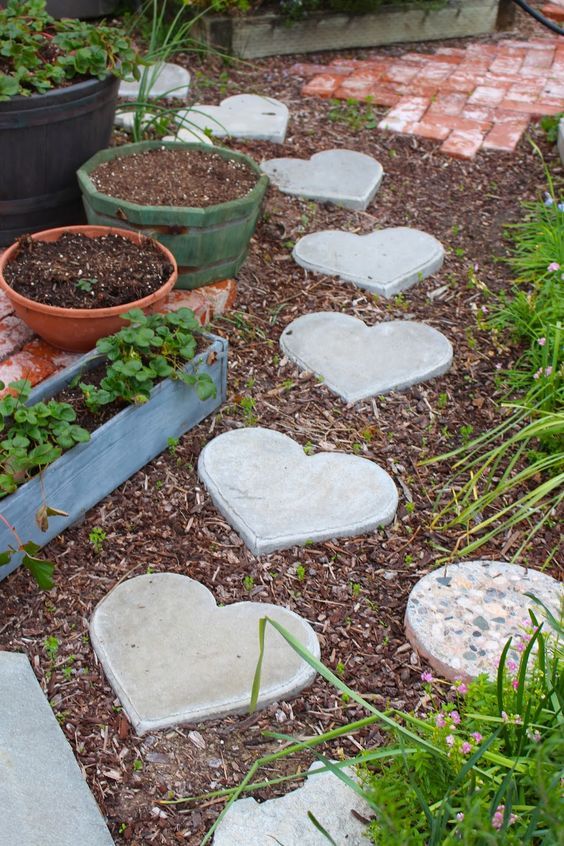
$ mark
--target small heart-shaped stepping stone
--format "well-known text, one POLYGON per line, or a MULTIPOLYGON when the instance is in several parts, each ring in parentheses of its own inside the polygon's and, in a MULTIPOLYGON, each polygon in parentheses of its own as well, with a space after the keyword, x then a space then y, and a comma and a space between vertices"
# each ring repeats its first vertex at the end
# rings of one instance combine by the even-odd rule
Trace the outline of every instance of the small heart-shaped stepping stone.
MULTIPOLYGON (((191 78, 191 74, 184 67, 171 63, 161 62, 148 68, 146 78, 146 89, 143 96, 147 99, 169 98, 185 100, 188 94, 191 78)), ((119 88, 119 96, 125 99, 134 100, 138 99, 140 95, 140 81, 132 78, 121 81, 119 88)))
POLYGON ((208 130, 216 137, 228 137, 284 143, 289 117, 288 107, 278 100, 257 95, 243 94, 228 97, 221 102, 220 106, 197 104, 189 109, 179 113, 179 118, 190 122, 202 130, 208 130))
POLYGON ((442 245, 434 237, 416 229, 405 227, 398 227, 381 230, 365 235, 358 235, 337 230, 327 230, 305 236, 298 241, 293 250, 293 257, 299 265, 314 272, 335 276, 382 296, 389 297, 411 287, 418 281, 437 271, 443 263, 444 253, 442 245))
POLYGON ((389 523, 394 519, 399 495, 391 478, 381 467, 366 459, 342 453, 321 453, 308 457, 298 443, 288 436, 276 431, 262 428, 244 428, 219 435, 204 447, 199 458, 198 472, 217 508, 241 536, 248 547, 256 556, 311 541, 358 535, 389 523))
MULTIPOLYGON (((320 654, 318 640, 311 626, 294 612, 268 603, 243 602, 218 608, 210 591, 200 583, 180 574, 164 573, 140 576, 121 583, 100 602, 93 615, 90 627, 91 641, 108 679, 138 734, 171 726, 243 712, 249 708, 252 683, 259 654, 258 624, 262 617, 269 616, 281 624, 317 658, 320 654)), ((266 627, 266 645, 258 704, 263 707, 272 702, 295 695, 314 679, 315 673, 271 626, 266 627)))
POLYGON ((261 168, 281 192, 323 202, 331 202, 346 208, 364 210, 371 202, 381 184, 384 168, 373 158, 365 154, 349 150, 334 149, 315 154, 308 160, 289 158, 278 158, 263 162, 261 168))
POLYGON ((323 377, 325 385, 350 404, 369 397, 401 389, 443 374, 449 369, 452 359, 452 347, 447 338, 435 329, 424 324, 410 321, 390 321, 369 327, 357 318, 339 312, 321 312, 302 315, 287 326, 279 341, 285 354, 302 368, 323 377))

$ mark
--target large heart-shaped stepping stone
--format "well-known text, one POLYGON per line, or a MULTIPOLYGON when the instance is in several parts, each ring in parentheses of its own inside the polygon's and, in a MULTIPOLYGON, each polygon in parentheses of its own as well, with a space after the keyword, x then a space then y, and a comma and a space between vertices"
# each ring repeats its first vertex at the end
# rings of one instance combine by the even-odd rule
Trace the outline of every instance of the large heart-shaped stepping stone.
POLYGON ((437 271, 443 263, 444 251, 440 242, 430 235, 419 230, 406 227, 399 227, 381 230, 365 235, 358 235, 337 230, 327 230, 305 236, 294 246, 293 257, 297 263, 308 270, 341 278, 369 291, 387 297, 409 288, 418 281, 437 271))
POLYGON ((308 160, 292 158, 278 158, 263 162, 261 168, 281 192, 323 202, 331 202, 347 208, 364 210, 371 202, 381 184, 384 168, 373 158, 365 154, 349 150, 334 149, 315 154, 308 160))
MULTIPOLYGON (((146 72, 147 86, 144 96, 149 99, 168 98, 185 100, 188 94, 191 78, 190 72, 177 64, 162 62, 149 67, 146 72)), ((140 94, 140 81, 133 78, 120 82, 119 96, 125 99, 136 100, 140 94)))
POLYGON ((220 106, 197 104, 189 109, 179 113, 179 119, 190 122, 202 130, 208 130, 216 137, 231 137, 244 139, 268 141, 275 143, 284 143, 289 117, 288 107, 278 100, 257 95, 243 94, 228 97, 221 102, 220 106))
MULTIPOLYGON (((543 619, 543 610, 525 594, 531 594, 541 600, 558 620, 563 593, 562 587, 553 577, 535 570, 504 562, 485 560, 476 560, 446 566, 435 570, 423 577, 413 588, 408 599, 405 620, 407 636, 416 650, 441 674, 451 679, 461 678, 472 679, 484 672, 495 680, 500 656, 509 638, 513 638, 509 658, 517 662, 519 658, 518 652, 528 639, 523 623, 529 619, 528 609, 532 608, 539 619, 543 619)), ((552 632, 550 626, 544 626, 545 634, 552 632)))
MULTIPOLYGON (((243 712, 249 708, 252 683, 259 653, 258 624, 261 617, 269 616, 281 623, 315 656, 319 657, 319 643, 311 626, 294 612, 268 603, 243 602, 218 608, 210 591, 199 582, 178 574, 163 573, 136 577, 120 584, 99 603, 92 617, 90 628, 91 641, 108 679, 137 733, 243 712)), ((271 626, 267 626, 265 654, 258 707, 295 695, 313 680, 315 673, 271 626)))
POLYGON ((288 436, 276 431, 262 428, 246 428, 222 433, 205 446, 200 455, 198 472, 217 508, 241 536, 248 547, 256 556, 311 541, 358 535, 389 523, 394 519, 398 500, 396 488, 390 476, 380 467, 367 459, 342 453, 321 453, 308 457, 301 446, 288 436))
POLYGON ((279 341, 285 354, 302 368, 321 376, 326 386, 350 404, 369 397, 401 389, 443 374, 449 369, 452 359, 452 347, 447 338, 435 329, 424 324, 410 321, 390 321, 369 327, 357 318, 339 312, 321 312, 302 315, 287 326, 279 341))
MULTIPOLYGON (((279 844, 286 846, 327 846, 328 840, 322 835, 308 816, 309 811, 330 835, 337 846, 369 846, 364 819, 370 819, 373 812, 369 805, 346 784, 331 772, 313 773, 323 765, 316 762, 308 769, 310 774, 303 785, 282 796, 259 803, 252 797, 237 800, 227 812, 217 829, 214 839, 214 846, 265 846, 279 844)), ((343 770, 349 778, 356 778, 350 767, 343 770)))

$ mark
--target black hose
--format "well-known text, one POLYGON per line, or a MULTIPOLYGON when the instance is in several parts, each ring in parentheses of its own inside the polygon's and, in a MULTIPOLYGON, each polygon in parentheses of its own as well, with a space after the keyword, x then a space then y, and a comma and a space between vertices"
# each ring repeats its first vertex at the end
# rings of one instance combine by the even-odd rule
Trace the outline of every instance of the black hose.
POLYGON ((514 0, 515 3, 522 9, 529 14, 536 20, 549 29, 559 35, 564 35, 564 28, 561 27, 530 6, 528 4, 525 0, 514 0))

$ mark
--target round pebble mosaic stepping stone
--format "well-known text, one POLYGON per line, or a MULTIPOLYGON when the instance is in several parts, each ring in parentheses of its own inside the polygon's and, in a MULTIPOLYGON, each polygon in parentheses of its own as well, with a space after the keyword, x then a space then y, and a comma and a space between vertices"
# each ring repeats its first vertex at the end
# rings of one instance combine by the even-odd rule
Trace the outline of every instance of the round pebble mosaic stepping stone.
MULTIPOLYGON (((181 724, 245 712, 249 707, 252 683, 259 653, 258 624, 262 617, 269 616, 284 626, 317 658, 320 654, 317 636, 309 624, 292 611, 267 603, 243 602, 218 608, 210 591, 200 583, 180 574, 162 573, 136 577, 120 584, 101 601, 95 610, 90 625, 91 642, 107 678, 138 734, 181 724)), ((294 696, 315 678, 316 672, 301 659, 272 626, 266 626, 266 645, 258 707, 264 707, 272 702, 294 696)))
MULTIPOLYGON (((328 841, 319 831, 308 816, 309 811, 332 837, 334 843, 340 846, 368 846, 365 823, 361 819, 371 819, 373 812, 369 805, 346 784, 330 771, 308 776, 304 784, 283 796, 259 803, 251 797, 238 800, 232 805, 219 825, 214 836, 214 846, 266 846, 271 843, 286 846, 327 846, 328 841)), ((317 761, 307 771, 311 774, 321 766, 317 761)), ((350 777, 355 776, 349 767, 343 771, 350 777)))
POLYGON ((179 113, 179 118, 189 121, 202 130, 209 130, 214 137, 228 137, 284 143, 289 119, 289 111, 285 104, 277 100, 257 95, 242 94, 231 96, 222 100, 220 106, 197 104, 189 109, 179 113))
POLYGON ((294 158, 279 158, 266 161, 261 164, 261 168, 278 188, 284 193, 322 202, 331 202, 346 208, 361 210, 366 209, 379 189, 383 175, 383 169, 379 162, 365 154, 349 150, 334 149, 314 154, 308 161, 294 158))
MULTIPOLYGON (((191 78, 191 74, 184 68, 176 64, 163 62, 153 65, 148 76, 148 90, 144 93, 147 99, 169 98, 185 100, 188 94, 191 78)), ((121 81, 119 88, 119 96, 125 99, 135 100, 139 97, 140 89, 140 81, 132 78, 121 81)))
POLYGON ((388 298, 406 289, 440 269, 444 258, 444 250, 439 241, 425 232, 407 227, 398 227, 380 230, 362 236, 337 230, 327 230, 307 235, 300 239, 294 247, 293 256, 296 262, 306 269, 322 274, 339 277, 374 293, 388 298))
POLYGON ((249 549, 257 556, 312 541, 321 541, 333 538, 358 535, 389 523, 393 520, 399 500, 392 478, 375 463, 358 456, 341 453, 320 453, 307 457, 301 446, 291 438, 277 431, 261 428, 244 428, 221 434, 206 445, 200 454, 198 471, 215 505, 242 538, 249 549))
POLYGON ((411 591, 407 606, 405 622, 407 636, 418 653, 427 659, 437 672, 449 679, 473 679, 483 672, 495 679, 499 659, 507 640, 513 635, 515 646, 519 636, 524 634, 524 623, 529 620, 528 609, 532 608, 540 621, 543 617, 542 609, 526 596, 527 592, 536 595, 558 618, 562 587, 554 578, 534 570, 496 561, 477 560, 440 568, 424 576, 411 591))
POLYGON ((369 397, 408 387, 443 374, 450 368, 453 353, 451 345, 447 338, 434 328, 414 321, 389 321, 370 327, 358 318, 338 312, 317 312, 301 316, 288 325, 280 337, 282 351, 301 368, 317 374, 328 388, 351 404, 369 397))

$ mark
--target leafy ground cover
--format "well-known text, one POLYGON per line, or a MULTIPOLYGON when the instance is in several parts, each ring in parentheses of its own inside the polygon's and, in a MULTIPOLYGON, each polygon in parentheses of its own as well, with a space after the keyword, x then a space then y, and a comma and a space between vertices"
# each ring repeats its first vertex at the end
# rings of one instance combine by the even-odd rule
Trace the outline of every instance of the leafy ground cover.
MULTIPOLYGON (((486 323, 492 293, 509 289, 516 272, 496 258, 508 254, 504 226, 522 219, 521 201, 536 202, 546 188, 542 162, 525 139, 514 154, 482 153, 470 164, 441 156, 434 143, 375 132, 371 124, 374 105, 365 123, 347 103, 341 116, 337 105, 300 97, 300 81, 287 74, 294 59, 272 59, 225 68, 212 58, 198 64, 192 56, 186 63, 195 73, 194 99, 216 102, 225 95, 252 91, 282 98, 293 115, 284 154, 304 158, 325 148, 348 147, 370 153, 382 162, 387 176, 376 199, 366 212, 345 211, 285 196, 270 188, 265 212, 240 275, 237 307, 213 327, 230 340, 229 396, 225 406, 136 475, 45 550, 57 563, 55 590, 39 594, 23 572, 17 572, 0 591, 0 646, 27 652, 111 828, 116 844, 198 844, 223 805, 221 797, 204 800, 195 807, 160 805, 159 800, 237 785, 254 759, 278 748, 277 741, 262 736, 263 729, 309 735, 366 717, 363 708, 320 680, 295 700, 252 714, 137 738, 132 733, 93 656, 88 640, 88 621, 94 606, 118 581, 153 570, 184 573, 203 582, 223 604, 250 599, 287 605, 312 622, 320 638, 324 661, 336 675, 377 708, 420 709, 428 700, 420 662, 404 639, 403 618, 408 591, 459 538, 457 528, 430 529, 437 489, 448 483, 450 468, 441 463, 423 467, 421 461, 464 444, 499 423, 498 401, 507 393, 496 379, 500 371, 513 367, 524 351, 507 332, 493 333, 486 323), (299 440, 310 453, 338 448, 372 458, 392 473, 403 495, 395 524, 376 534, 253 558, 214 508, 195 475, 199 451, 211 437, 236 426, 256 424, 275 428, 299 440), (305 311, 342 309, 369 322, 410 315, 434 325, 450 338, 456 350, 453 370, 439 380, 347 409, 337 398, 284 360, 277 341, 285 325, 305 311), (329 278, 308 275, 291 260, 291 247, 302 234, 324 228, 346 228, 359 233, 397 224, 417 226, 440 238, 449 253, 441 272, 388 302, 329 278)), ((558 526, 546 520, 527 553, 528 564, 558 573, 553 553, 558 543, 558 526)), ((354 737, 338 737, 326 752, 354 756, 360 745, 381 746, 388 737, 376 723, 354 737)), ((484 557, 510 559, 526 537, 518 526, 492 539, 479 553, 484 557)), ((281 155, 277 144, 230 143, 258 160, 281 155)), ((554 150, 534 127, 532 132, 554 174, 561 174, 554 150)), ((295 770, 296 762, 281 761, 267 768, 268 777, 295 770)), ((301 752, 296 760, 305 768, 311 761, 311 753, 301 752)), ((430 52, 437 44, 417 47, 430 52)), ((273 795, 264 788, 257 797, 273 795)))

